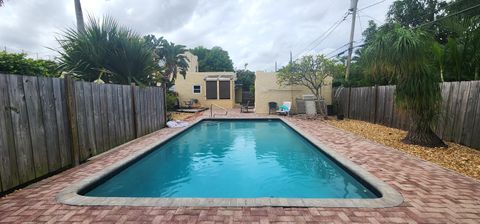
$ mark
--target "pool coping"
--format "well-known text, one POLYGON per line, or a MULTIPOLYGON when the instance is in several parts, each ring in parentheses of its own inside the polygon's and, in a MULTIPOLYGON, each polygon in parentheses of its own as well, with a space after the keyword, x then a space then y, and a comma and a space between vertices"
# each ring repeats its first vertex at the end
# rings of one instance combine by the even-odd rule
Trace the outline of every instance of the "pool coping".
POLYGON ((404 200, 402 195, 390 186, 364 169, 328 147, 321 142, 286 119, 281 117, 256 117, 254 118, 201 118, 182 130, 174 133, 149 145, 143 149, 136 151, 129 156, 113 164, 90 176, 72 184, 64 189, 56 195, 56 200, 61 203, 69 205, 86 206, 155 206, 176 207, 180 206, 195 207, 263 207, 267 206, 274 207, 322 207, 367 208, 380 208, 393 207, 402 204, 404 200), (337 162, 351 173, 364 181, 376 190, 381 194, 381 198, 363 199, 345 199, 301 198, 180 198, 136 197, 94 197, 84 196, 79 194, 82 190, 94 184, 98 181, 110 175, 117 170, 122 168, 146 153, 158 146, 166 142, 204 120, 281 120, 299 134, 337 162))

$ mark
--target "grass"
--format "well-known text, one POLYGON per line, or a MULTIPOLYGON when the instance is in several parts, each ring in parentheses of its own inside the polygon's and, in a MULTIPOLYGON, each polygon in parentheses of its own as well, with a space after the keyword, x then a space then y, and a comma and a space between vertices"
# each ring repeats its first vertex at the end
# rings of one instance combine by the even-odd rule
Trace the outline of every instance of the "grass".
POLYGON ((416 156, 420 158, 437 164, 444 167, 474 178, 480 180, 480 151, 469 147, 451 142, 445 142, 450 146, 447 148, 431 148, 406 144, 400 141, 406 136, 406 131, 401 130, 367 122, 354 120, 345 120, 341 121, 333 120, 328 120, 327 123, 341 129, 352 132, 363 137, 373 141, 396 149, 416 156))

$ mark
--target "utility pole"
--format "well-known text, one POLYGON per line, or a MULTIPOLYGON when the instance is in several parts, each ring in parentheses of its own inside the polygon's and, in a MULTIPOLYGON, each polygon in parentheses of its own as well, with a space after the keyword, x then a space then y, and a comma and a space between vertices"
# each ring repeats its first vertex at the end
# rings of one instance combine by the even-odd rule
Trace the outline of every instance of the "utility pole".
POLYGON ((292 52, 291 50, 290 53, 290 58, 289 63, 292 64, 293 63, 292 52))
POLYGON ((350 71, 351 61, 353 50, 353 40, 354 36, 355 26, 356 17, 358 0, 351 0, 351 8, 349 9, 352 13, 352 20, 351 29, 349 46, 348 51, 347 64, 346 68, 345 81, 348 81, 349 79, 349 75, 350 71))
POLYGON ((275 61, 275 67, 274 71, 277 72, 277 61, 275 61))
POLYGON ((80 33, 85 31, 85 27, 84 23, 83 14, 81 6, 81 4, 80 0, 74 0, 75 10, 76 17, 77 23, 77 31, 80 33))

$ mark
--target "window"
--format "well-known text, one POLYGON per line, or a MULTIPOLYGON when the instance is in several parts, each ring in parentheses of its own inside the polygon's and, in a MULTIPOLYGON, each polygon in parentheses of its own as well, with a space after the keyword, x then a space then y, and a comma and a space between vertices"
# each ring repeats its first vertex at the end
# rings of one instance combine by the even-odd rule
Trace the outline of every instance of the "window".
POLYGON ((196 94, 200 94, 201 92, 201 86, 199 85, 193 85, 193 93, 196 94))
POLYGON ((219 98, 222 99, 230 99, 230 81, 219 81, 219 98))
POLYGON ((206 98, 209 99, 217 99, 217 81, 206 81, 206 98))

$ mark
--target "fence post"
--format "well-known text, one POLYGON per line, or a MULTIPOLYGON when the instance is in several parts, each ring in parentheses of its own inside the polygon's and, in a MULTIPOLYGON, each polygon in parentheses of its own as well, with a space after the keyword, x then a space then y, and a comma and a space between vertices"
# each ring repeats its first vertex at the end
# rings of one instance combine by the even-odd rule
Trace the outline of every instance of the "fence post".
POLYGON ((163 127, 166 127, 167 117, 167 91, 166 84, 162 83, 161 88, 162 88, 163 96, 163 107, 164 115, 163 113, 164 118, 164 122, 163 127))
POLYGON ((374 103, 374 124, 378 123, 377 122, 377 112, 378 108, 377 110, 378 102, 378 85, 376 84, 374 88, 374 98, 375 96, 374 103))
POLYGON ((70 75, 66 75, 64 80, 65 80, 66 95, 67 111, 67 116, 70 128, 69 132, 71 141, 72 159, 74 166, 78 166, 80 162, 79 154, 78 129, 77 121, 76 116, 75 93, 74 88, 74 81, 70 75))
POLYGON ((348 92, 348 97, 347 104, 348 102, 347 107, 347 118, 350 118, 350 111, 351 95, 351 87, 349 87, 348 92))
POLYGON ((138 124, 137 118, 136 103, 135 97, 136 97, 135 87, 135 83, 131 83, 132 100, 131 104, 132 103, 133 122, 134 127, 133 127, 135 138, 136 138, 140 137, 138 135, 137 123, 138 124))

